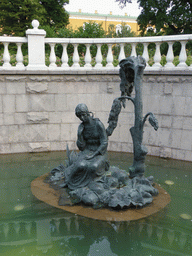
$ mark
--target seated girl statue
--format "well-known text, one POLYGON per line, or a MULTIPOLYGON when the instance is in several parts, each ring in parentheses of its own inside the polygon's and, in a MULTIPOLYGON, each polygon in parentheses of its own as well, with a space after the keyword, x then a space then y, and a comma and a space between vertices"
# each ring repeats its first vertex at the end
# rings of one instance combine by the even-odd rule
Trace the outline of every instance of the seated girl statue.
POLYGON ((109 168, 109 166, 106 155, 108 143, 108 137, 104 126, 98 118, 94 118, 92 113, 88 109, 86 105, 81 103, 76 106, 75 112, 76 116, 83 122, 79 125, 78 130, 77 146, 80 151, 77 155, 75 159, 69 166, 64 169, 64 186, 66 186, 72 190, 83 187, 87 186, 91 181, 99 176, 103 175, 109 168))

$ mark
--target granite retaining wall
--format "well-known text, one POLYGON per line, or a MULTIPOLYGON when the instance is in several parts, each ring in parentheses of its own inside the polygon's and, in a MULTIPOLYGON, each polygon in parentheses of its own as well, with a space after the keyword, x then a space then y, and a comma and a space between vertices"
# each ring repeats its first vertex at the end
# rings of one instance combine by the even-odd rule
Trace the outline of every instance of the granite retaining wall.
MULTIPOLYGON (((94 114, 97 117, 103 122, 106 128, 109 113, 113 100, 120 95, 119 85, 120 81, 117 71, 106 74, 59 74, 19 74, 15 73, 9 74, 4 73, 0 75, 0 154, 27 152, 65 150, 68 143, 70 149, 76 149, 76 144, 77 128, 80 122, 75 115, 74 111, 77 103, 85 103, 94 114)), ((147 147, 150 155, 192 161, 192 74, 149 74, 145 73, 143 79, 143 115, 150 111, 154 113, 159 123, 159 129, 156 133, 147 121, 144 130, 144 143, 147 147)), ((133 106, 131 102, 127 102, 126 107, 120 114, 118 125, 112 136, 109 139, 109 145, 108 150, 113 151, 132 152, 132 139, 129 130, 134 124, 133 106)))

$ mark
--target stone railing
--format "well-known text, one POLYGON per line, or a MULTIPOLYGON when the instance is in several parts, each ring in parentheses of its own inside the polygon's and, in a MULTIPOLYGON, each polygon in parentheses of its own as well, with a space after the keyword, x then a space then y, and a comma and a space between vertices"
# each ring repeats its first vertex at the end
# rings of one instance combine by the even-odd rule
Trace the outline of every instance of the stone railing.
POLYGON ((120 68, 113 65, 114 55, 112 48, 115 45, 119 45, 120 49, 118 60, 125 59, 125 50, 124 48, 126 44, 131 44, 131 56, 136 56, 137 54, 136 47, 139 43, 143 45, 143 52, 142 56, 146 59, 147 65, 146 70, 156 71, 157 70, 162 71, 171 70, 192 70, 192 65, 188 66, 186 63, 187 58, 186 43, 192 40, 192 34, 185 35, 169 36, 143 37, 113 38, 45 38, 46 32, 42 29, 38 29, 39 23, 36 19, 32 23, 33 29, 29 29, 25 32, 27 37, 18 37, 0 36, 0 43, 4 44, 3 64, 0 68, 0 70, 31 70, 38 71, 42 70, 65 71, 86 71, 93 70, 97 71, 116 70, 120 68), (17 63, 15 67, 10 64, 10 54, 8 47, 10 43, 15 43, 17 47, 16 61, 17 63), (173 49, 173 44, 176 42, 180 42, 181 46, 179 57, 179 63, 176 67, 173 63, 174 58, 173 49), (161 57, 160 45, 165 42, 168 44, 168 51, 166 57, 166 62, 165 66, 160 65, 161 57), (156 47, 154 58, 154 64, 150 67, 148 63, 149 59, 148 45, 151 43, 155 43, 156 47), (59 44, 62 45, 63 49, 61 60, 61 65, 59 68, 56 64, 55 46, 59 44), (80 57, 78 51, 78 46, 82 44, 86 46, 86 53, 84 58, 85 66, 79 66, 80 57), (23 60, 23 56, 21 48, 23 43, 28 43, 28 65, 24 67, 23 60), (68 62, 67 45, 72 44, 74 48, 73 56, 72 57, 73 65, 69 66, 68 62), (102 63, 103 57, 101 51, 101 47, 104 43, 108 46, 108 50, 106 58, 107 65, 104 67, 102 63), (93 44, 97 46, 97 51, 95 59, 96 64, 93 68, 91 64, 92 59, 90 51, 90 48, 93 44), (45 46, 47 43, 50 47, 49 66, 45 65, 45 46))

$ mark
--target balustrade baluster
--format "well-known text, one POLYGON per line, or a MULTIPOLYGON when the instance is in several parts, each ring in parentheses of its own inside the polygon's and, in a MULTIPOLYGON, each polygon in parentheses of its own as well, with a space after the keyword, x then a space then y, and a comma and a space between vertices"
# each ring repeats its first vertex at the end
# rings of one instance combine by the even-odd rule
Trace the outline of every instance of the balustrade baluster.
POLYGON ((25 222, 25 228, 29 237, 31 234, 32 222, 25 222))
POLYGON ((165 66, 163 67, 167 69, 172 69, 176 67, 174 66, 173 62, 174 58, 173 49, 173 42, 168 42, 168 50, 166 58, 167 62, 165 66))
POLYGON ((17 62, 16 67, 20 69, 23 69, 24 67, 23 60, 23 56, 21 48, 22 44, 23 43, 17 43, 17 51, 16 60, 17 62))
POLYGON ((4 60, 3 68, 6 68, 4 69, 9 68, 11 67, 10 60, 10 56, 8 48, 9 43, 7 42, 4 43, 4 47, 3 62, 4 60))
POLYGON ((3 230, 5 238, 6 239, 7 239, 9 231, 9 224, 8 223, 4 223, 3 226, 3 230))
POLYGON ((19 235, 20 227, 20 223, 18 222, 14 222, 14 228, 16 232, 17 235, 19 235))
POLYGON ((158 226, 156 230, 156 233, 158 238, 158 242, 160 242, 162 238, 163 234, 163 228, 159 226, 158 226))
POLYGON ((57 67, 56 63, 54 62, 56 62, 55 47, 55 43, 51 43, 49 44, 51 48, 50 57, 49 56, 50 63, 49 68, 53 68, 57 67))
POLYGON ((129 56, 133 56, 137 57, 136 48, 136 43, 133 43, 131 44, 132 48, 131 55, 129 56))
POLYGON ((86 45, 86 49, 85 60, 84 58, 85 62, 85 66, 84 67, 88 68, 92 68, 91 63, 92 58, 91 60, 90 48, 91 44, 84 44, 86 45))
POLYGON ((160 63, 161 59, 160 46, 161 43, 157 42, 156 45, 156 49, 154 57, 154 62, 155 62, 153 66, 153 68, 157 69, 161 69, 162 67, 160 63))
POLYGON ((150 67, 148 63, 149 59, 148 48, 148 44, 150 43, 144 43, 144 48, 142 57, 146 60, 146 68, 149 67, 150 67))
POLYGON ((70 231, 71 223, 71 217, 67 217, 69 218, 65 218, 65 223, 67 227, 67 230, 70 231))
POLYGON ((107 59, 107 63, 106 67, 109 68, 114 68, 113 63, 113 59, 112 48, 112 44, 108 44, 108 50, 107 59))
POLYGON ((186 49, 186 45, 187 41, 182 41, 180 42, 181 44, 181 49, 180 53, 179 58, 180 63, 178 64, 177 68, 184 69, 186 69, 188 67, 186 63, 185 63, 187 59, 186 49))
POLYGON ((65 68, 69 68, 68 61, 67 46, 67 44, 62 44, 63 49, 62 58, 61 56, 62 65, 61 66, 65 68))
POLYGON ((74 44, 74 49, 73 60, 74 64, 73 64, 72 68, 79 68, 80 67, 79 62, 78 46, 78 45, 79 44, 74 44))
POLYGON ((124 43, 120 43, 120 50, 119 57, 118 58, 119 62, 123 59, 125 59, 124 44, 124 43))
POLYGON ((97 49, 96 60, 95 58, 96 62, 95 68, 98 68, 99 69, 103 67, 101 61, 102 63, 102 57, 101 48, 101 44, 97 44, 97 49))

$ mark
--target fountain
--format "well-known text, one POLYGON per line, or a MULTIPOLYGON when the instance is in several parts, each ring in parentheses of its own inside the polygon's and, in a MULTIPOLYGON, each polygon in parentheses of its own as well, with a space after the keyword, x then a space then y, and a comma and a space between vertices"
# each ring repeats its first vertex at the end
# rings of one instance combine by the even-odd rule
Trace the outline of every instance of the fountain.
POLYGON ((55 168, 48 174, 44 175, 32 182, 32 192, 37 198, 62 209, 88 217, 105 220, 111 219, 116 221, 137 219, 145 217, 154 213, 165 207, 170 201, 169 195, 161 188, 156 185, 153 180, 153 176, 147 177, 144 176, 145 168, 145 157, 147 153, 146 147, 142 143, 144 125, 148 117, 150 123, 156 131, 158 128, 158 123, 152 112, 147 113, 143 119, 142 88, 142 83, 143 71, 146 65, 145 60, 139 56, 137 57, 129 57, 119 62, 121 83, 120 82, 121 97, 114 99, 109 116, 107 130, 98 118, 94 118, 93 113, 89 111, 86 105, 81 103, 76 106, 75 115, 83 122, 79 125, 78 132, 77 145, 80 151, 79 153, 67 150, 68 160, 65 166, 61 164, 55 168), (111 136, 118 123, 118 117, 121 112, 122 107, 126 108, 126 100, 130 100, 134 104, 135 112, 135 121, 134 125, 130 130, 133 141, 133 151, 134 155, 133 164, 129 169, 129 173, 114 166, 110 166, 107 158, 107 154, 108 137, 111 136), (135 97, 130 96, 135 87, 135 97))

